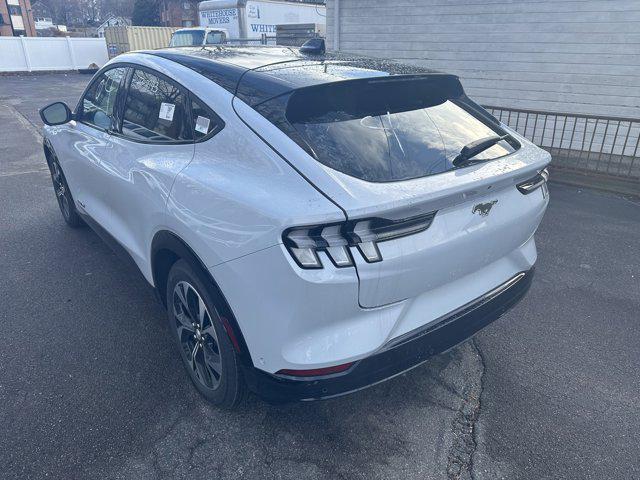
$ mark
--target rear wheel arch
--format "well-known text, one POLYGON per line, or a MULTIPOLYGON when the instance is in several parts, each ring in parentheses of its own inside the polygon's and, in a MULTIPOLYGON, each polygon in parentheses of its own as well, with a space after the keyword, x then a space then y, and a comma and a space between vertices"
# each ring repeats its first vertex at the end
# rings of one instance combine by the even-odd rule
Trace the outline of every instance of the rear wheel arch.
POLYGON ((151 246, 151 266, 154 285, 157 293, 164 306, 168 307, 165 296, 169 272, 174 264, 181 259, 189 263, 199 274, 203 283, 210 287, 210 292, 215 300, 226 331, 244 365, 254 366, 240 327, 230 306, 216 281, 209 270, 188 244, 174 233, 163 229, 155 234, 151 246))

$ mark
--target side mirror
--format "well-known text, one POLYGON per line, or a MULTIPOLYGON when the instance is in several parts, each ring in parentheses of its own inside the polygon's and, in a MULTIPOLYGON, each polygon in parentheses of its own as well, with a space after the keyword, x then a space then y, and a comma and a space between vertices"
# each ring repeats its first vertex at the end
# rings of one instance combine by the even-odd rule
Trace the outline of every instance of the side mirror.
POLYGON ((299 49, 300 53, 309 54, 320 55, 324 55, 326 51, 325 42, 324 38, 313 38, 306 41, 299 49))
POLYGON ((39 110, 40 117, 45 124, 50 126, 59 125, 66 123, 73 119, 73 114, 67 105, 63 102, 55 102, 39 110))

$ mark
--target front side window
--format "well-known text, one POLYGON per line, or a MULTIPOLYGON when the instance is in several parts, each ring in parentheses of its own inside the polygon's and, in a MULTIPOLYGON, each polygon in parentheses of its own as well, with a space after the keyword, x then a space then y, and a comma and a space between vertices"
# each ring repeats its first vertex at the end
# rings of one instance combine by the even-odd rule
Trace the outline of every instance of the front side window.
POLYGON ((178 86, 144 70, 136 69, 133 74, 125 103, 122 128, 122 133, 132 139, 156 142, 165 142, 188 141, 193 139, 188 113, 186 96, 178 86))
POLYGON ((83 98, 80 119, 82 122, 90 124, 104 130, 110 130, 115 126, 114 117, 114 110, 117 94, 119 90, 121 82, 126 72, 126 67, 120 67, 111 69, 105 72, 95 81, 91 85, 83 98))

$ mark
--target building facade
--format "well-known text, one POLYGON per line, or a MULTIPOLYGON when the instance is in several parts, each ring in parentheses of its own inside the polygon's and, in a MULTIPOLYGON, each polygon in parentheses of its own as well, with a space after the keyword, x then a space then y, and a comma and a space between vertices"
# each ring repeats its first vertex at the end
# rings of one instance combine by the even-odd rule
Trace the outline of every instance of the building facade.
POLYGON ((161 26, 172 27, 192 27, 198 25, 198 2, 191 0, 163 0, 160 4, 160 16, 161 26))
POLYGON ((0 0, 0 36, 36 36, 36 31, 31 6, 30 0, 0 0))
POLYGON ((347 52, 390 58, 456 74, 471 97, 484 105, 579 114, 640 118, 640 0, 588 0, 579 2, 564 0, 508 1, 488 2, 480 0, 405 0, 396 3, 383 0, 327 0, 327 47, 347 52))

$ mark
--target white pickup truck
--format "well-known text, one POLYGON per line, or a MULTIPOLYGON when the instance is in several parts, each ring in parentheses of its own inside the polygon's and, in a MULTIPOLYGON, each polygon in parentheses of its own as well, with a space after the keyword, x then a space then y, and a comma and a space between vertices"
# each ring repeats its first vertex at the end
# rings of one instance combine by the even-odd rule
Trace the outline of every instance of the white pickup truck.
POLYGON ((229 37, 227 29, 220 29, 197 27, 177 29, 172 35, 169 47, 176 47, 201 46, 212 45, 216 45, 226 43, 229 37))

